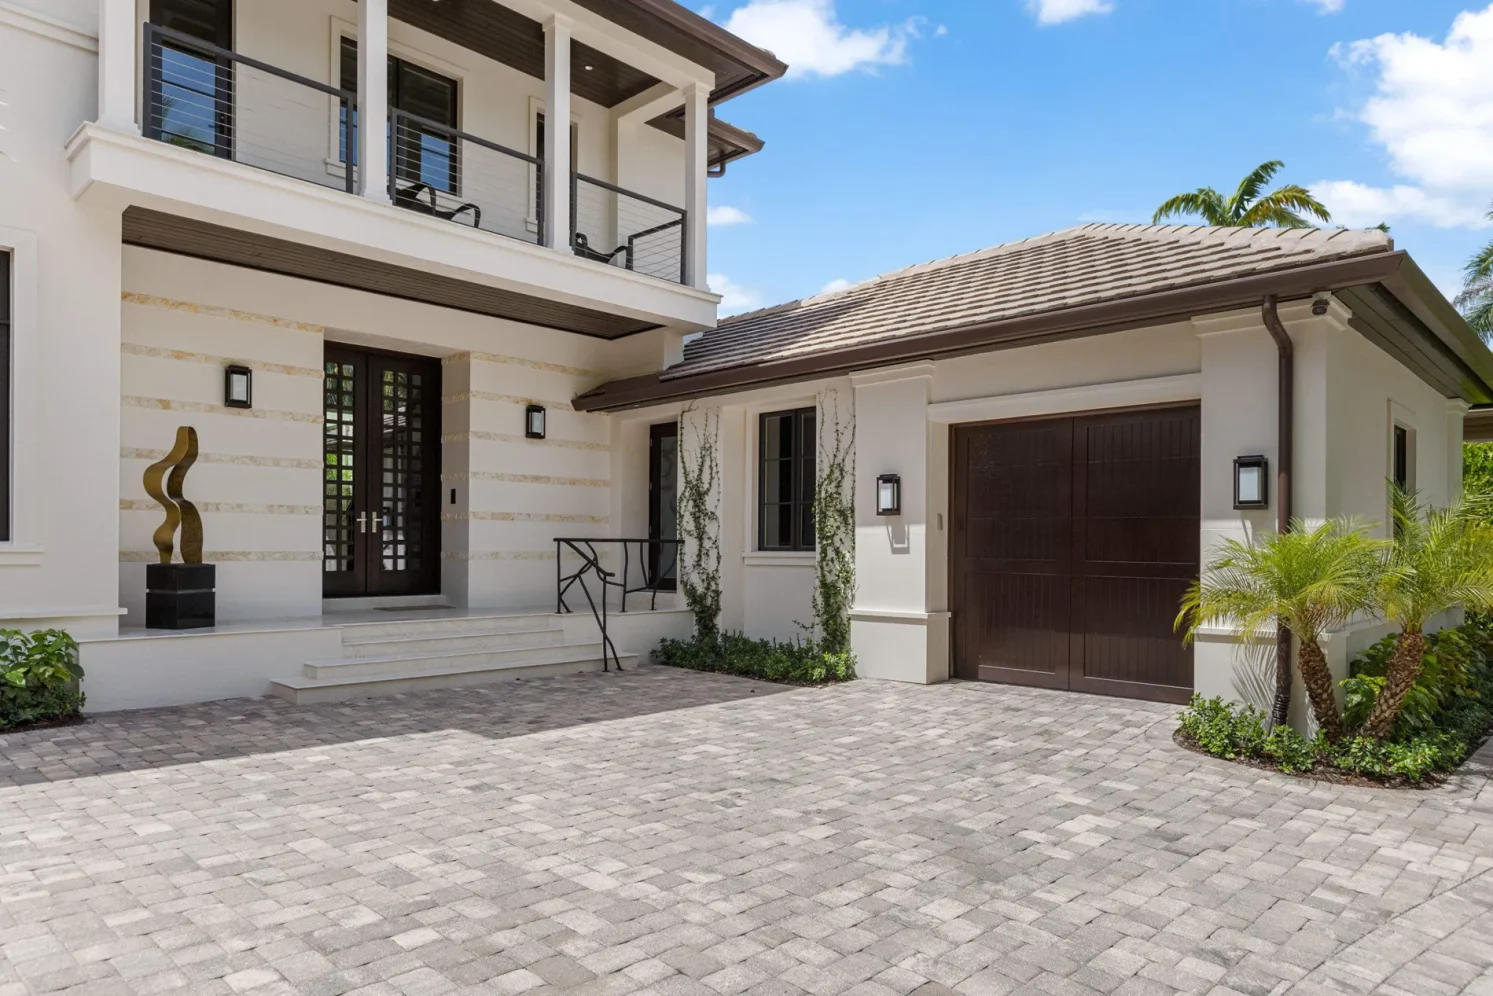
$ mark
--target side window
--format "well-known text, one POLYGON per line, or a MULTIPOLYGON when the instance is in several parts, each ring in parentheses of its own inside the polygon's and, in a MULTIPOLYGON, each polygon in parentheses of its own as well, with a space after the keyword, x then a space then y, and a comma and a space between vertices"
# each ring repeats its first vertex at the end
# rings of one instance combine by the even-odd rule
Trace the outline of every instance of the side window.
POLYGON ((816 450, 815 409, 806 409, 762 414, 759 425, 759 549, 766 551, 810 551, 814 549, 813 496, 816 480, 816 450))
POLYGON ((1415 447, 1414 430, 1395 422, 1393 428, 1391 470, 1391 478, 1397 486, 1406 491, 1412 491, 1416 488, 1414 471, 1415 447))
POLYGON ((0 250, 0 542, 8 542, 11 538, 11 511, 10 507, 11 485, 11 384, 12 380, 11 361, 11 311, 12 303, 11 274, 12 270, 10 253, 0 250))

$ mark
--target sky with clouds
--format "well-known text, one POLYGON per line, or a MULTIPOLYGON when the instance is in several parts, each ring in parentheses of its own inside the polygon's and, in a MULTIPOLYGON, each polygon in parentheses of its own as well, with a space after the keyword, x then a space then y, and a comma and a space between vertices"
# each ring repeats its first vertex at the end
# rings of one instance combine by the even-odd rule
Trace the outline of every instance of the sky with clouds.
POLYGON ((710 183, 711 283, 733 312, 842 287, 899 267, 1091 221, 1148 222, 1156 205, 1174 193, 1206 185, 1230 192, 1246 171, 1271 158, 1287 162, 1281 181, 1309 185, 1341 223, 1357 228, 1388 221, 1395 238, 1445 291, 1455 292, 1466 259, 1493 231, 1493 2, 1482 0, 721 0, 695 9, 790 63, 789 76, 719 107, 720 116, 765 138, 766 149, 710 183))

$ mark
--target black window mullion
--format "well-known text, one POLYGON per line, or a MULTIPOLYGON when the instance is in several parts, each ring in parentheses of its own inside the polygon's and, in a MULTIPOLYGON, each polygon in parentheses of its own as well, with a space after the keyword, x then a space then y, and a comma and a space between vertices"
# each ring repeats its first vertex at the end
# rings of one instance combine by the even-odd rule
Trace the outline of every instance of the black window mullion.
POLYGON ((758 502, 759 548, 766 551, 810 551, 814 549, 815 539, 812 518, 813 493, 816 479, 815 410, 810 408, 781 412, 764 413, 759 419, 758 502), (772 494, 768 490, 768 476, 774 476, 778 487, 772 494))

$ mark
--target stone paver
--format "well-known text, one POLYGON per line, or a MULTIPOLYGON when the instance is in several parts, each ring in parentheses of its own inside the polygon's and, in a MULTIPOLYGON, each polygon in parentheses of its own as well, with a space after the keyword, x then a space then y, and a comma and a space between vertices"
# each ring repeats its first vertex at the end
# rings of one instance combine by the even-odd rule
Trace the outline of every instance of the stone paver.
POLYGON ((649 669, 311 707, 258 699, 99 716, 85 726, 0 736, 0 994, 287 994, 771 994, 827 996, 1065 994, 1493 994, 1493 797, 1480 770, 1434 792, 1386 792, 1297 781, 1201 758, 1169 743, 1174 707, 965 682, 921 688, 867 680, 829 689, 790 689, 716 676, 649 669))

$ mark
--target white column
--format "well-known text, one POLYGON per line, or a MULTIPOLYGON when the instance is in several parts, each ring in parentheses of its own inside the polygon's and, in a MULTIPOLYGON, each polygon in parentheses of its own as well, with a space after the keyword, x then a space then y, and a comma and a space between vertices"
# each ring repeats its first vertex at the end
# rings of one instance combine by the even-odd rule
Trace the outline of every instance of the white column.
POLYGON ((363 0, 359 3, 358 64, 358 102, 357 155, 359 171, 359 193, 370 199, 388 202, 388 79, 388 0, 363 0))
POLYGON ((685 282, 689 285, 703 290, 707 287, 707 208, 708 108, 709 88, 699 84, 693 84, 683 89, 685 112, 685 208, 687 215, 684 250, 686 255, 685 282))
POLYGON ((546 86, 543 197, 545 215, 543 222, 544 245, 568 253, 571 239, 570 169, 571 159, 571 21, 557 14, 545 22, 545 82, 546 86))
POLYGON ((134 0, 99 0, 99 30, 98 123, 116 130, 138 133, 139 129, 136 119, 136 99, 141 47, 138 35, 138 19, 134 0))

